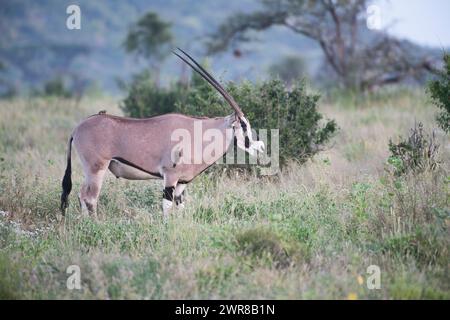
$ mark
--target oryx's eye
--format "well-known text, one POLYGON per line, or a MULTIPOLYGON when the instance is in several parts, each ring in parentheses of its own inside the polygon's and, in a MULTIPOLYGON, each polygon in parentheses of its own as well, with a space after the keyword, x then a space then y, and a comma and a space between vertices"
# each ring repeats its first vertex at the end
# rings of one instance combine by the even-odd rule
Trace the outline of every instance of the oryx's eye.
POLYGON ((250 144, 248 136, 245 136, 245 148, 249 148, 250 144))

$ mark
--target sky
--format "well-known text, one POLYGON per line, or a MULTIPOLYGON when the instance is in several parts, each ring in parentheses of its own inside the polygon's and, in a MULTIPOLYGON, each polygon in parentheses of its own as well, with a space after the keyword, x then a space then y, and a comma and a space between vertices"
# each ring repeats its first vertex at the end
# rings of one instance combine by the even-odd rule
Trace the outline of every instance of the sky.
POLYGON ((396 36, 408 39, 423 45, 438 47, 450 47, 450 0, 379 0, 374 3, 380 7, 381 22, 384 27, 389 26, 388 32, 396 36))

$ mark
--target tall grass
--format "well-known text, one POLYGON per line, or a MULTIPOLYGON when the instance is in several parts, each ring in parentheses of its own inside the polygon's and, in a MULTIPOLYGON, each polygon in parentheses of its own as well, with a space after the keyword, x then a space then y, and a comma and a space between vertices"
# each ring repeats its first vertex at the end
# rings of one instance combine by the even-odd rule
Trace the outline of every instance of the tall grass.
POLYGON ((61 177, 63 173, 66 143, 72 129, 83 118, 102 109, 119 114, 118 104, 110 100, 86 100, 77 105, 71 100, 47 99, 0 101, 0 298, 103 299, 244 298, 345 299, 350 295, 363 299, 450 299, 449 258, 449 139, 440 131, 442 165, 435 171, 395 177, 385 170, 389 138, 405 134, 418 118, 428 131, 434 125, 434 110, 418 92, 368 100, 363 108, 351 108, 335 103, 324 103, 321 112, 337 121, 341 130, 330 147, 302 166, 291 163, 277 179, 260 179, 250 176, 202 175, 187 187, 187 208, 174 211, 166 224, 159 209, 162 185, 156 182, 132 182, 107 176, 100 199, 98 220, 80 217, 76 195, 83 176, 78 160, 74 161, 74 190, 66 218, 61 220, 58 210, 61 177), (68 265, 80 265, 82 290, 69 290, 66 286, 68 265), (369 265, 378 265, 381 271, 381 290, 369 290, 365 283, 369 265))

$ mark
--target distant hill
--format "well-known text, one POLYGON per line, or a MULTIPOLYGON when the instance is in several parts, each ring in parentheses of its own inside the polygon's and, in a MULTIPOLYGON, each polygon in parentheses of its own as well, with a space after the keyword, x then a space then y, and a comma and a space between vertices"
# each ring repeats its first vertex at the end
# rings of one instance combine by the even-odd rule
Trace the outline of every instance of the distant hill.
MULTIPOLYGON (((43 0, 39 1, 21 0, 2 0, 0 6, 0 62, 6 67, 8 80, 17 86, 36 88, 57 75, 72 75, 88 83, 95 82, 110 93, 118 93, 116 78, 127 79, 135 72, 143 68, 144 62, 126 54, 122 46, 128 27, 147 11, 156 11, 162 19, 172 22, 177 45, 191 52, 199 59, 204 59, 203 41, 206 35, 213 31, 226 17, 238 11, 249 12, 257 9, 259 5, 257 0, 241 0, 237 1, 223 0, 206 1, 186 0, 131 0, 127 1, 113 0, 104 1, 72 0, 43 0), (66 25, 66 7, 71 4, 78 4, 81 9, 81 30, 67 30, 66 25)), ((229 52, 211 58, 209 62, 214 72, 221 78, 235 80, 243 78, 258 79, 266 76, 269 65, 288 55, 299 55, 303 57, 310 73, 315 73, 322 59, 322 53, 314 42, 280 27, 276 27, 263 34, 257 34, 258 41, 243 45, 241 49, 242 55, 238 58, 229 52)), ((178 78, 181 72, 180 62, 170 55, 161 68, 161 80, 163 84, 178 78)))
MULTIPOLYGON (((122 1, 118 0, 100 1, 81 0, 77 1, 45 0, 40 1, 12 0, 2 0, 0 7, 0 60, 7 68, 9 77, 15 84, 36 87, 53 76, 75 73, 88 81, 96 81, 105 89, 112 92, 117 91, 116 81, 118 77, 126 79, 134 72, 142 68, 143 62, 125 54, 121 45, 130 25, 147 11, 155 11, 164 19, 173 23, 173 30, 179 46, 193 52, 199 59, 204 57, 202 39, 230 14, 239 11, 251 11, 258 7, 257 1, 253 0, 230 1, 226 0, 205 1, 185 0, 140 0, 122 1), (67 30, 66 25, 66 7, 71 4, 78 4, 81 9, 81 30, 67 30)), ((260 37, 260 42, 251 44, 252 52, 248 53, 243 47, 244 54, 239 60, 229 53, 213 58, 210 62, 215 72, 227 79, 236 79, 242 77, 254 79, 263 76, 266 72, 266 67, 284 54, 300 54, 317 64, 320 52, 312 41, 300 38, 287 31, 274 29, 260 37), (259 62, 256 66, 255 59, 259 62)), ((167 81, 179 76, 181 68, 177 59, 169 56, 162 68, 162 80, 167 81)))

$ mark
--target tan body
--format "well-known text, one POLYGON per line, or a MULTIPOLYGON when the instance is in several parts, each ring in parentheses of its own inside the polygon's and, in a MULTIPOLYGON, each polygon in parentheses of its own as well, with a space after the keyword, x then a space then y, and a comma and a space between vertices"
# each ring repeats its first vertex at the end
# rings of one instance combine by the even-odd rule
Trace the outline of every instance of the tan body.
MULTIPOLYGON (((89 165, 94 172, 108 167, 110 161, 114 158, 123 159, 145 170, 130 171, 131 175, 138 174, 135 178, 126 176, 124 169, 120 167, 120 161, 116 161, 110 168, 113 173, 119 173, 115 176, 131 179, 139 179, 164 178, 171 186, 179 181, 188 182, 208 167, 206 163, 188 165, 184 164, 174 165, 171 152, 178 141, 171 141, 171 133, 180 128, 185 128, 190 132, 194 132, 194 122, 201 122, 203 131, 219 128, 224 135, 223 144, 218 146, 222 152, 213 162, 219 159, 227 150, 232 140, 232 136, 226 137, 226 129, 232 129, 233 116, 214 118, 198 118, 177 114, 167 114, 145 119, 136 119, 105 115, 95 115, 86 119, 75 128, 72 136, 74 145, 83 163, 89 165)), ((192 149, 192 158, 196 150, 192 149)), ((193 163, 193 159, 184 162, 193 163)), ((203 145, 211 143, 206 140, 203 145)), ((191 141, 193 147, 196 141, 191 141)))
POLYGON ((188 183, 225 154, 233 139, 232 126, 235 119, 234 115, 215 118, 201 118, 191 117, 179 114, 168 114, 145 119, 137 119, 114 116, 103 114, 99 114, 90 117, 81 122, 72 132, 73 144, 82 163, 85 179, 79 195, 81 204, 84 212, 91 211, 95 213, 96 206, 105 173, 108 169, 118 178, 123 178, 133 180, 143 180, 159 178, 164 180, 164 187, 175 187, 175 197, 179 197, 185 186, 178 185, 188 183), (202 128, 202 134, 210 129, 218 129, 223 134, 223 138, 220 142, 210 141, 202 141, 202 151, 206 145, 217 143, 213 147, 219 151, 210 157, 203 159, 202 163, 194 163, 194 155, 201 158, 205 155, 195 155, 199 150, 194 148, 195 143, 201 143, 194 140, 194 123, 202 128), (192 141, 190 141, 191 149, 190 160, 184 154, 173 156, 173 150, 177 151, 176 146, 180 141, 173 140, 172 133, 181 127, 191 133, 192 141))

